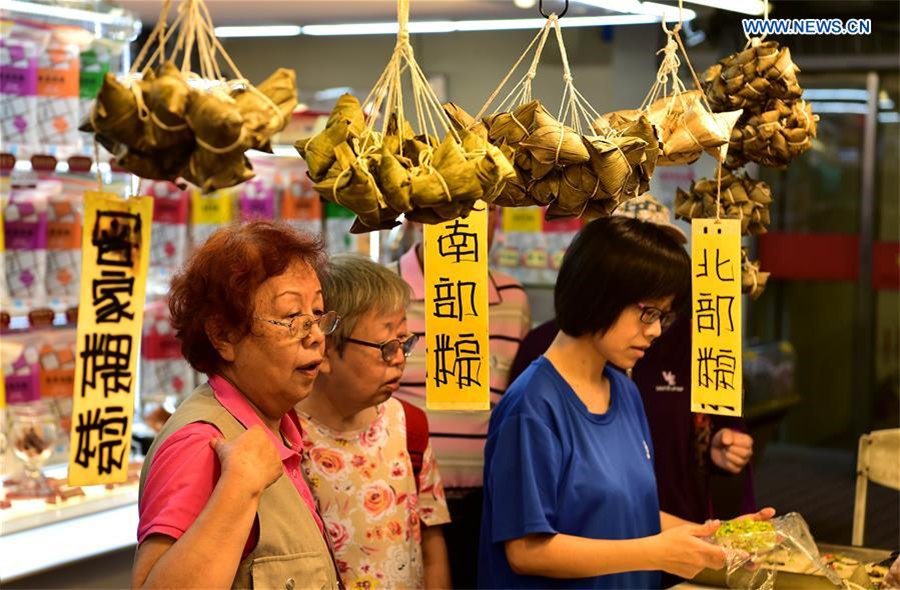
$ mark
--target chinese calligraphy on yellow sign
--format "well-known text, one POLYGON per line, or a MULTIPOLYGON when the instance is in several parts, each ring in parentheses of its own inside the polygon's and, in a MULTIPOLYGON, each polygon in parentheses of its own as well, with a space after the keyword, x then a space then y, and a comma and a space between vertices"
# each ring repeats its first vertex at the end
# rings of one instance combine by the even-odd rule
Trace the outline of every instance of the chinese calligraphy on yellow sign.
POLYGON ((82 272, 77 334, 77 354, 68 477, 69 485, 87 485, 122 482, 126 480, 131 438, 135 384, 147 276, 153 203, 150 197, 124 199, 109 193, 89 192, 85 194, 84 230, 82 240, 82 272))
POLYGON ((481 211, 472 211, 467 218, 424 227, 426 303, 426 404, 428 409, 443 410, 488 410, 490 406, 489 389, 488 284, 487 255, 487 206, 480 203, 481 211))
POLYGON ((693 412, 738 416, 742 415, 742 358, 740 221, 733 219, 693 219, 692 224, 692 374, 691 403, 693 412))

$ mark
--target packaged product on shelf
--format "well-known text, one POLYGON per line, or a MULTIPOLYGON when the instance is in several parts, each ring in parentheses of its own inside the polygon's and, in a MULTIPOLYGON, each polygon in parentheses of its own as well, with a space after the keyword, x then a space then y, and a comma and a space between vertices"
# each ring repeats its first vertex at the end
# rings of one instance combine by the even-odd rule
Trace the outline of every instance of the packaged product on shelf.
POLYGON ((9 294, 9 310, 12 315, 26 315, 29 310, 42 307, 46 300, 46 281, 47 254, 46 245, 47 223, 47 195, 44 189, 38 187, 23 189, 12 188, 3 213, 5 245, 6 249, 4 270, 9 294))
POLYGON ((503 216, 502 231, 497 235, 491 257, 494 264, 523 283, 532 286, 554 286, 563 255, 569 244, 582 225, 580 218, 572 218, 549 220, 543 219, 543 209, 537 208, 503 208, 503 216))
POLYGON ((48 304, 54 311, 60 312, 77 305, 80 292, 82 221, 83 215, 83 191, 96 188, 95 184, 85 180, 70 178, 63 180, 61 184, 62 190, 48 196, 47 243, 47 264, 46 285, 48 304))
POLYGON ((141 415, 145 423, 156 431, 160 429, 166 420, 175 410, 177 406, 194 388, 194 373, 181 353, 181 343, 174 335, 169 319, 167 301, 157 301, 147 305, 145 309, 141 351, 141 415))
POLYGON ((26 403, 40 399, 40 377, 39 354, 40 336, 32 332, 15 332, 4 334, 0 348, 0 362, 2 362, 6 399, 6 404, 26 403))
POLYGON ((332 202, 325 202, 326 225, 325 230, 327 251, 329 255, 347 252, 359 252, 360 235, 350 233, 350 229, 354 225, 355 213, 332 202))
POLYGON ((318 194, 313 188, 312 183, 305 173, 305 163, 302 163, 302 169, 283 169, 279 171, 276 184, 281 190, 281 217, 287 223, 301 230, 314 234, 320 234, 322 230, 322 210, 321 201, 318 194))
POLYGON ((144 181, 140 194, 146 194, 154 198, 151 250, 148 272, 147 292, 148 300, 164 297, 169 288, 169 283, 174 272, 181 267, 186 259, 189 247, 188 230, 191 191, 183 189, 168 181, 144 181))
MULTIPOLYGON (((61 431, 66 433, 70 432, 75 378, 75 368, 77 348, 76 331, 73 327, 69 329, 44 329, 36 334, 38 343, 40 397, 52 406, 59 420, 61 431)), ((59 458, 67 457, 68 436, 60 436, 53 451, 59 458)))
POLYGON ((79 148, 81 139, 78 129, 79 119, 79 46, 58 40, 54 37, 47 49, 39 55, 38 67, 37 104, 39 139, 42 149, 57 148, 56 153, 66 155, 73 153, 79 148))
MULTIPOLYGON (((80 55, 79 98, 79 116, 83 118, 89 116, 94 101, 98 94, 105 75, 110 69, 112 57, 110 53, 108 45, 100 41, 96 41, 80 55)), ((85 143, 89 146, 92 140, 86 135, 85 143)))
POLYGON ((270 220, 275 218, 276 189, 272 175, 264 175, 258 173, 256 177, 239 186, 239 203, 240 217, 243 222, 255 219, 265 219, 270 220))
POLYGON ((205 195, 197 188, 191 195, 191 243, 196 246, 203 243, 218 229, 232 222, 233 218, 235 190, 231 189, 222 189, 205 195))
POLYGON ((28 150, 36 147, 38 139, 37 92, 39 45, 32 39, 17 35, 12 31, 0 39, 0 128, 5 144, 4 151, 11 151, 13 146, 26 146, 28 150))

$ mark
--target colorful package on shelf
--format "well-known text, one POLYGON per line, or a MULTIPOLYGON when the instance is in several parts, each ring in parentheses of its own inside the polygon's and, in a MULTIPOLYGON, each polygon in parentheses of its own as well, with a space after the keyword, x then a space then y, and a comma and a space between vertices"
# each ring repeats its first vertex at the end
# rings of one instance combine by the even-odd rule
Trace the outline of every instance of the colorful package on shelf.
POLYGON ((305 173, 305 162, 302 169, 280 170, 276 185, 281 186, 281 217, 287 223, 301 230, 314 234, 320 234, 322 230, 322 209, 320 197, 313 187, 311 181, 305 173))
POLYGON ((78 130, 79 120, 79 48, 75 45, 52 40, 46 50, 39 55, 38 66, 37 103, 39 130, 39 142, 45 148, 52 146, 69 148, 56 153, 68 154, 74 152, 80 145, 81 138, 78 130))
POLYGON ((141 353, 141 414, 147 424, 158 431, 168 416, 175 411, 176 406, 194 389, 194 372, 181 354, 181 342, 176 338, 169 320, 167 301, 157 301, 147 305, 145 309, 141 353))
POLYGON ((328 255, 332 255, 347 252, 359 252, 360 235, 349 233, 356 217, 355 213, 341 206, 331 202, 325 202, 326 222, 326 242, 328 255))
POLYGON ((48 196, 47 243, 47 263, 46 286, 49 307, 59 313, 77 305, 80 293, 81 256, 83 212, 83 192, 97 187, 92 181, 70 178, 62 181, 62 191, 48 196))
POLYGON ((4 333, 0 347, 0 359, 2 363, 6 400, 7 404, 25 403, 41 399, 40 378, 39 351, 40 337, 35 332, 4 333))
POLYGON ((273 178, 258 173, 256 177, 245 182, 237 187, 239 191, 239 203, 240 217, 243 222, 255 219, 275 219, 276 189, 273 178))
POLYGON ((4 151, 14 151, 10 145, 26 146, 32 150, 37 144, 38 139, 37 92, 38 54, 39 48, 37 43, 30 39, 11 33, 0 38, 0 129, 4 142, 4 151))
POLYGON ((71 398, 74 391, 75 367, 77 343, 75 329, 50 329, 37 332, 38 341, 40 394, 42 398, 71 398))
POLYGON ((4 269, 9 297, 9 311, 11 315, 25 315, 32 309, 44 306, 46 301, 46 282, 47 254, 46 247, 47 225, 47 192, 41 188, 15 189, 11 191, 3 213, 5 245, 6 249, 4 269))
POLYGON ((168 291, 171 277, 176 270, 181 267, 186 259, 189 247, 188 228, 191 192, 167 181, 144 181, 140 192, 154 198, 152 235, 147 290, 148 299, 163 298, 168 291))
POLYGON ((233 218, 235 190, 231 189, 222 189, 205 195, 198 189, 193 189, 191 196, 191 241, 193 245, 198 246, 203 243, 218 229, 232 222, 233 218))
POLYGON ((575 235, 583 225, 579 218, 550 220, 544 219, 542 208, 533 208, 506 208, 502 209, 503 219, 501 229, 498 233, 491 253, 492 263, 499 269, 513 276, 527 285, 550 286, 554 284, 565 252, 575 235))
POLYGON ((111 56, 105 44, 97 42, 80 54, 79 89, 79 112, 82 117, 90 115, 93 102, 100 90, 105 75, 111 68, 111 56))

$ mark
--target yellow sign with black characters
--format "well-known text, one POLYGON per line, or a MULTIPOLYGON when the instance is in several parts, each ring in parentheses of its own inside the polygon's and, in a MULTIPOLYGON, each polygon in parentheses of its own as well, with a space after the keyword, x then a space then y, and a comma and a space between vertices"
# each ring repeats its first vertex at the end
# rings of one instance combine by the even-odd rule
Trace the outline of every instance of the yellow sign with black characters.
POLYGON ((740 221, 735 219, 693 219, 692 224, 692 372, 691 404, 693 412, 738 416, 742 415, 742 350, 741 275, 741 232, 740 221))
POLYGON ((68 480, 69 485, 89 485, 125 482, 127 478, 139 351, 150 248, 153 202, 151 197, 122 198, 111 193, 87 192, 85 196, 84 229, 82 237, 82 271, 77 333, 77 347, 68 480))
POLYGON ((426 298, 425 303, 426 325, 426 407, 435 410, 490 410, 489 386, 488 261, 487 234, 488 220, 487 205, 479 203, 469 216, 440 224, 424 226, 424 255, 426 298))

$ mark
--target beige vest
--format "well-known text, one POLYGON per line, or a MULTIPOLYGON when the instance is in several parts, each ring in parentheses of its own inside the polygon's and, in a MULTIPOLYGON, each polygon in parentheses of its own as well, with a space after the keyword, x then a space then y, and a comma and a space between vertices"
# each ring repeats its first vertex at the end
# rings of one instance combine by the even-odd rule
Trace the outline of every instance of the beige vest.
MULTIPOLYGON (((240 562, 232 587, 239 588, 299 590, 304 589, 335 589, 339 587, 329 548, 312 515, 289 477, 282 476, 262 493, 257 513, 259 524, 259 539, 256 548, 240 562)), ((211 388, 205 384, 200 386, 182 403, 157 436, 148 452, 142 469, 139 494, 143 492, 145 480, 157 448, 166 438, 185 425, 196 422, 203 422, 215 425, 229 442, 247 430, 216 399, 211 388)))

